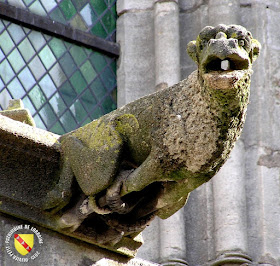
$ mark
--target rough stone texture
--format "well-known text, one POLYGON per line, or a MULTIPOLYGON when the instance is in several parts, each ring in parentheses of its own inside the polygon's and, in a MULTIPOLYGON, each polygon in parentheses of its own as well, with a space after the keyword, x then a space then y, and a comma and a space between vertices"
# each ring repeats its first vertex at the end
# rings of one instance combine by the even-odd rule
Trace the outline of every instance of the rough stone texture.
MULTIPOLYGON (((76 194, 79 190, 78 186, 72 186, 72 172, 63 166, 61 169, 61 149, 59 141, 60 136, 11 119, 7 117, 0 115, 0 133, 1 139, 0 144, 1 154, 0 161, 1 165, 0 172, 1 181, 0 200, 0 210, 5 213, 36 223, 56 231, 61 231, 58 220, 62 214, 57 212, 69 203, 70 197, 76 194)), ((136 249, 142 244, 142 239, 134 235, 132 238, 125 238, 117 245, 113 247, 109 246, 106 248, 134 257, 136 249)), ((79 230, 74 233, 62 231, 64 234, 95 244, 103 244, 98 240, 98 236, 79 230)), ((98 220, 92 223, 98 227, 100 222, 98 220)), ((105 234, 103 231, 100 235, 105 234)), ((18 110, 13 111, 18 112, 18 110)))
MULTIPOLYGON (((180 81, 180 51, 179 47, 180 43, 179 32, 179 14, 178 1, 156 1, 154 7, 154 17, 155 61, 155 80, 156 90, 160 90, 172 85, 180 81)), ((181 262, 179 263, 185 262, 185 233, 184 227, 182 224, 175 227, 173 225, 179 221, 183 214, 181 209, 177 213, 165 220, 158 220, 156 224, 154 221, 146 234, 149 241, 153 241, 156 248, 157 246, 157 252, 145 251, 152 255, 152 257, 157 257, 156 261, 160 261, 162 263, 174 261, 176 263, 181 262), (161 232, 162 232, 159 243, 155 241, 154 234, 158 232, 159 228, 161 232), (155 228, 157 224, 158 228, 155 228)))
POLYGON ((6 116, 14 120, 19 121, 26 124, 33 126, 35 126, 35 122, 30 113, 29 110, 25 109, 24 108, 22 101, 19 99, 15 99, 17 100, 10 100, 7 110, 1 111, 0 114, 4 116, 6 116))
MULTIPOLYGON (((35 193, 46 193, 39 205, 33 205, 43 211, 50 210, 50 215, 54 215, 57 225, 47 227, 69 234, 91 238, 97 243, 116 250, 120 247, 125 247, 126 238, 136 241, 135 234, 143 230, 156 215, 164 219, 169 217, 184 205, 189 193, 197 187, 212 178, 228 157, 231 150, 243 127, 248 100, 251 70, 252 63, 258 55, 259 44, 244 27, 234 25, 228 26, 220 25, 216 27, 205 27, 196 39, 188 44, 188 53, 198 65, 198 70, 193 72, 188 78, 170 87, 139 99, 120 108, 83 127, 64 135, 59 138, 53 134, 45 132, 46 141, 39 140, 34 129, 21 123, 2 117, 2 164, 5 168, 3 178, 10 171, 15 174, 20 171, 11 171, 13 162, 8 154, 13 155, 15 162, 18 154, 8 149, 10 138, 16 139, 21 136, 17 144, 30 145, 29 152, 40 149, 40 142, 45 150, 39 154, 39 158, 48 153, 48 141, 51 139, 50 150, 56 149, 57 157, 53 165, 54 171, 45 170, 58 180, 47 183, 56 185, 52 188, 34 189, 35 193), (74 186, 74 176, 81 190, 74 186), (225 68, 222 63, 228 63, 225 68)), ((47 162, 36 163, 39 167, 35 169, 30 161, 22 165, 22 179, 33 175, 24 171, 45 169, 47 162)), ((33 206, 31 197, 27 193, 23 198, 29 200, 28 204, 33 206)), ((13 195, 4 195, 13 199, 13 195)), ((44 173, 38 172, 42 177, 44 173)))
MULTIPOLYGON (((193 72, 188 78, 171 87, 139 99, 83 127, 61 137, 65 168, 70 167, 78 183, 85 195, 93 197, 93 204, 97 206, 90 211, 99 213, 109 226, 108 230, 114 230, 116 240, 121 237, 121 233, 127 235, 136 232, 141 231, 154 215, 164 218, 168 218, 184 205, 189 192, 211 178, 226 160, 243 126, 248 99, 251 69, 251 65, 258 54, 259 49, 257 41, 252 39, 251 34, 241 27, 220 25, 215 28, 208 27, 202 31, 196 41, 191 42, 188 46, 189 55, 198 63, 198 71, 193 72), (122 196, 129 196, 132 192, 136 195, 118 203, 115 198, 119 192, 122 196), (148 202, 133 203, 137 197, 141 198, 142 193, 147 193, 148 202), (224 71, 220 66, 226 57, 230 66, 224 71), (154 196, 149 196, 147 190, 153 187, 155 192, 154 196), (242 39, 242 43, 237 41, 237 37, 242 39), (206 39, 210 45, 205 45, 206 39), (102 209, 108 205, 108 210, 102 209)), ((68 213, 62 216, 62 226, 76 230, 87 216, 83 218, 71 210, 72 214, 68 213)), ((107 243, 109 239, 100 240, 100 243, 107 243)), ((72 175, 61 178, 71 179, 72 175)))
MULTIPOLYGON (((44 242, 40 251, 40 255, 33 261, 28 261, 28 266, 36 266, 41 265, 52 266, 57 265, 70 266, 74 265, 85 266, 90 266, 94 265, 99 266, 122 266, 126 265, 131 266, 148 266, 159 265, 139 259, 131 259, 106 250, 66 236, 51 231, 32 223, 27 223, 35 226, 39 231, 42 236, 44 242)), ((26 221, 19 220, 15 220, 15 218, 4 215, 0 215, 0 259, 1 265, 11 266, 22 265, 26 265, 26 263, 18 262, 11 258, 10 258, 5 249, 5 239, 7 234, 12 228, 21 224, 26 224, 26 221)), ((38 247, 34 246, 34 250, 38 247)))
MULTIPOLYGON (((186 238, 186 246, 185 255, 189 265, 212 265, 217 258, 218 265, 233 264, 240 264, 241 260, 248 261, 245 252, 249 255, 253 265, 258 264, 276 265, 280 264, 279 199, 279 168, 277 160, 280 148, 279 135, 279 70, 279 35, 276 27, 279 23, 279 1, 267 1, 261 0, 257 1, 247 0, 225 1, 179 0, 180 15, 180 49, 181 77, 185 78, 196 68, 191 59, 185 52, 187 43, 195 38, 200 29, 207 25, 215 26, 219 23, 232 24, 241 24, 251 31, 263 46, 261 57, 255 65, 253 78, 251 86, 253 91, 250 100, 244 131, 228 163, 224 166, 225 170, 218 176, 219 180, 227 180, 228 186, 219 185, 219 181, 215 182, 215 193, 212 180, 192 192, 184 211, 186 217, 180 221, 185 226, 186 238), (240 257, 238 253, 219 258, 223 243, 229 242, 224 247, 227 251, 237 243, 236 235, 241 240, 240 245, 240 257), (228 227, 236 227, 229 232, 221 233, 228 228, 227 216, 242 215, 244 216, 228 227), (225 203, 215 200, 216 196, 221 199, 223 195, 234 199, 239 195, 235 207, 232 202, 225 203), (219 244, 219 251, 216 250, 216 240, 219 244), (215 218, 219 209, 219 221, 215 218), (219 229, 216 235, 217 225, 219 229)), ((167 247, 168 243, 161 243, 161 220, 158 226, 155 222, 142 234, 147 243, 139 249, 139 256, 154 261, 163 261, 164 252, 162 248, 162 244, 167 247)), ((175 246, 172 238, 172 243, 168 246, 175 251, 169 258, 176 257, 175 246)), ((125 91, 125 83, 121 83, 121 89, 125 91)), ((129 48, 122 45, 122 50, 124 51, 129 48)), ((134 50, 136 54, 138 49, 136 44, 134 50)), ((175 228, 178 224, 174 223, 171 227, 175 228)), ((155 90, 151 87, 150 93, 155 90)), ((133 75, 138 76, 137 71, 133 75)), ((123 69, 119 69, 121 73, 123 69)))

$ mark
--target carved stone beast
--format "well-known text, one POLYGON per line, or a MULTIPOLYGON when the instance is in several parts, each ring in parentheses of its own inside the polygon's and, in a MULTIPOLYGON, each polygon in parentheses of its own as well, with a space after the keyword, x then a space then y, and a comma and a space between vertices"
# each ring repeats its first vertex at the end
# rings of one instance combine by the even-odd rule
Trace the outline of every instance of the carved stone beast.
POLYGON ((201 31, 196 40, 188 44, 187 51, 199 67, 188 78, 171 87, 141 98, 118 109, 60 138, 63 152, 63 164, 60 181, 55 190, 50 192, 46 202, 46 208, 62 208, 65 203, 61 197, 70 191, 71 179, 75 178, 81 189, 82 196, 77 199, 75 204, 63 207, 65 211, 59 221, 61 229, 74 231, 85 223, 90 224, 91 215, 98 214, 107 226, 103 233, 104 237, 96 238, 100 243, 117 242, 124 236, 141 231, 156 216, 165 219, 183 207, 190 192, 213 177, 225 162, 238 137, 244 124, 247 105, 249 100, 249 90, 252 64, 259 54, 260 45, 245 28, 237 25, 219 25, 215 27, 206 27, 201 31))

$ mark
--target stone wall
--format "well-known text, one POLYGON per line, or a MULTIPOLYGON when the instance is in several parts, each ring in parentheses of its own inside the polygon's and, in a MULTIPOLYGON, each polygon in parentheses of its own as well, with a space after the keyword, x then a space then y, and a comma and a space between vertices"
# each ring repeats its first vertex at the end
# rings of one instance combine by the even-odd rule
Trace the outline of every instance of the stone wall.
POLYGON ((169 86, 188 76, 196 67, 185 51, 187 43, 195 38, 201 29, 206 25, 229 24, 242 24, 263 44, 261 54, 254 66, 254 74, 252 79, 250 104, 244 131, 229 160, 215 178, 192 193, 186 207, 167 220, 157 220, 148 228, 144 232, 145 245, 140 250, 139 257, 167 265, 236 265, 251 263, 255 265, 280 265, 280 191, 279 178, 280 156, 279 120, 280 104, 280 73, 278 69, 280 62, 279 43, 280 35, 278 30, 280 2, 270 0, 231 0, 227 1, 213 0, 186 0, 154 1, 118 0, 118 41, 121 45, 121 54, 118 71, 118 89, 120 106, 130 101, 164 87, 169 86))

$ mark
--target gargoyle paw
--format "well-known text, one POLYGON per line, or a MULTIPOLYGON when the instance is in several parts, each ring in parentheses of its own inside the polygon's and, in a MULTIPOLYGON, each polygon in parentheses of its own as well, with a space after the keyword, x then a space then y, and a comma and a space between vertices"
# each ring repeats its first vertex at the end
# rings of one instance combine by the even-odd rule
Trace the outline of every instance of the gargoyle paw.
POLYGON ((120 214, 125 214, 131 211, 132 207, 130 206, 125 202, 121 199, 120 192, 123 184, 126 179, 133 171, 134 170, 124 170, 126 171, 122 171, 114 182, 112 186, 108 188, 106 194, 105 199, 106 197, 106 203, 113 212, 116 212, 120 214))

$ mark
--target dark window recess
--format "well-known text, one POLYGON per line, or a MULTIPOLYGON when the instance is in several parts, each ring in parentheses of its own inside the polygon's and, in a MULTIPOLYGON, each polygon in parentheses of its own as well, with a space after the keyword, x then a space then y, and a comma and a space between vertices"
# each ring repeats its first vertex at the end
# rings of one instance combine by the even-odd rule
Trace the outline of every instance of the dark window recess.
POLYGON ((0 109, 6 108, 9 99, 21 98, 26 106, 31 112, 38 127, 60 134, 70 131, 91 121, 115 109, 116 105, 116 58, 119 52, 119 46, 115 43, 116 21, 116 1, 90 0, 19 0, 16 7, 0 2, 0 109))

